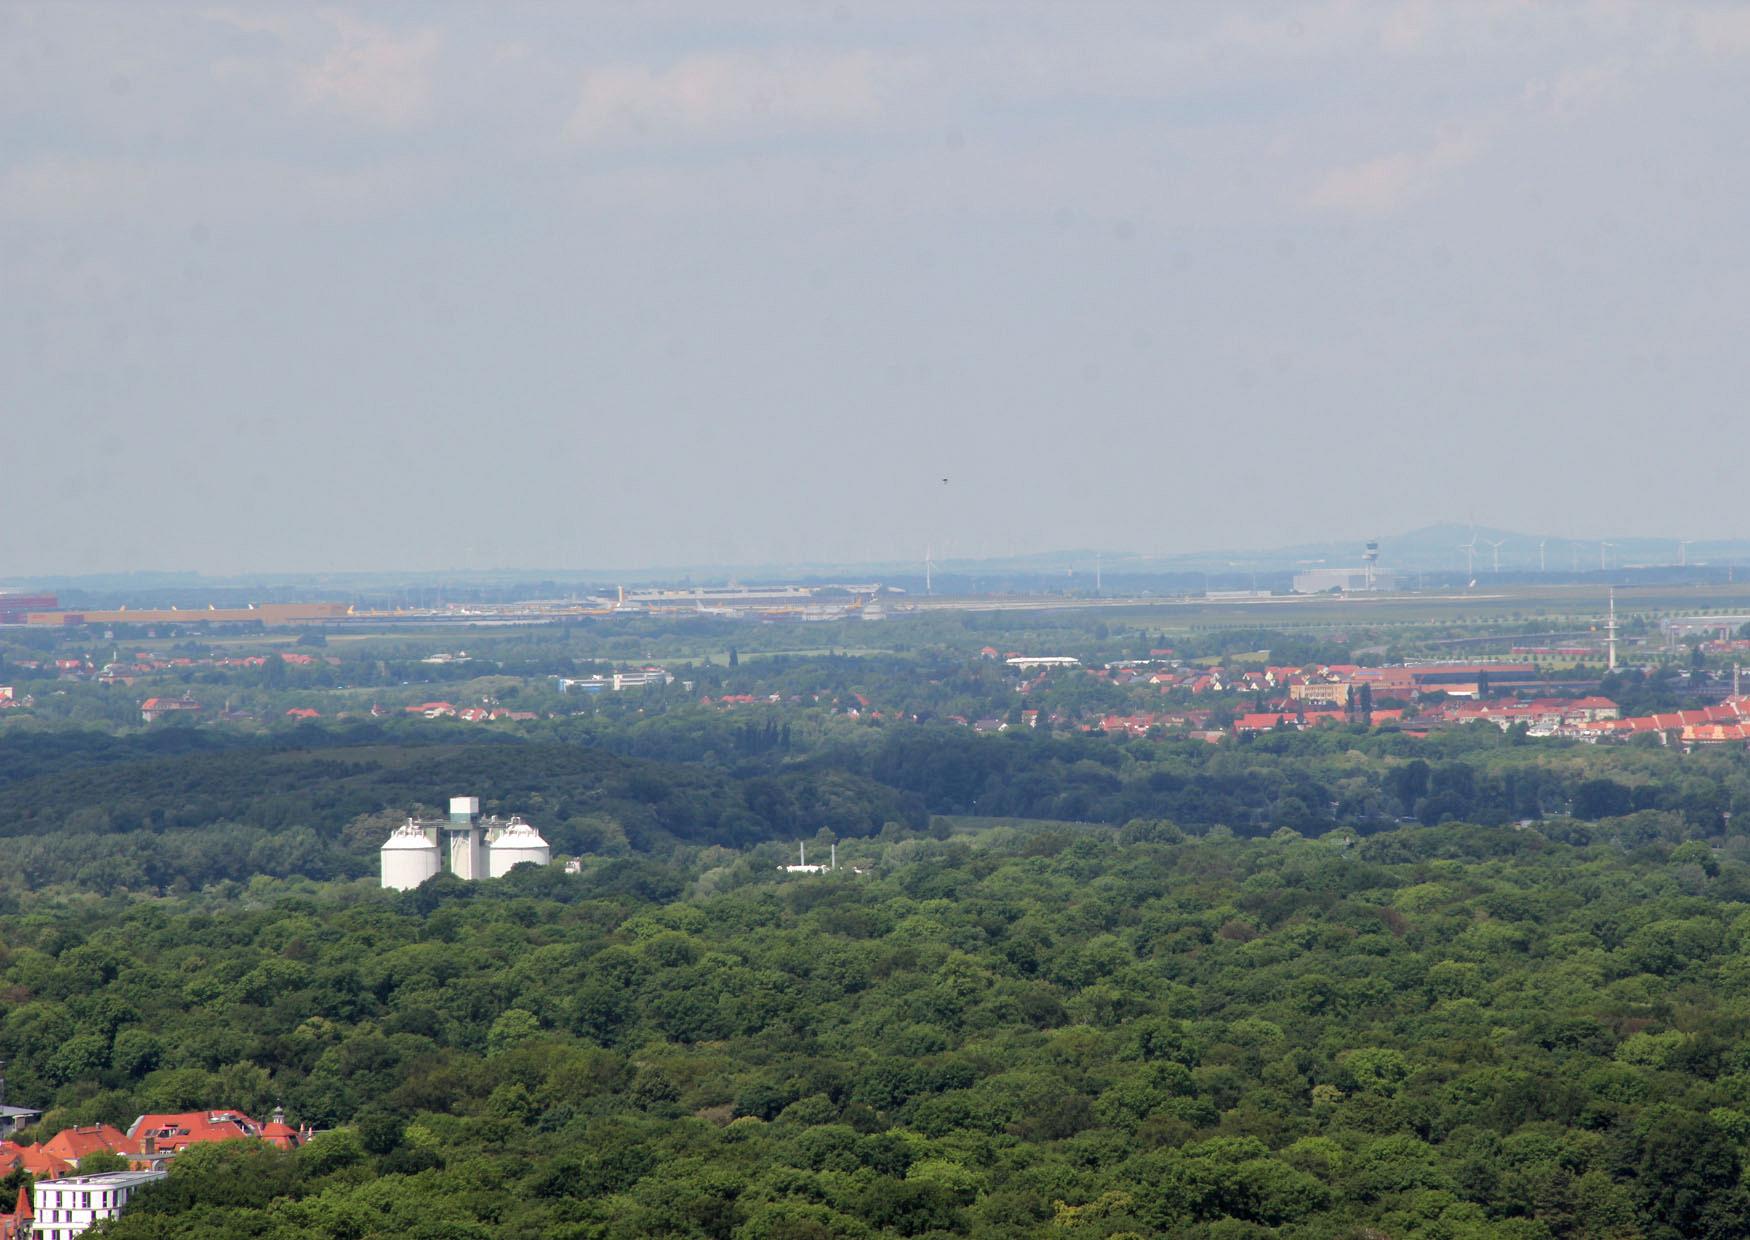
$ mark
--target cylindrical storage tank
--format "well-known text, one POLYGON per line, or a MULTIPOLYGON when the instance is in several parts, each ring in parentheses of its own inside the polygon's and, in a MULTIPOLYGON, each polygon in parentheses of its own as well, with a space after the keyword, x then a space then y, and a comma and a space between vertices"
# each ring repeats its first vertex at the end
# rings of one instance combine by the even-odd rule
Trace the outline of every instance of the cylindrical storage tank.
POLYGON ((488 843, 488 874, 494 878, 503 877, 517 864, 528 862, 542 866, 549 865, 551 857, 549 845, 531 825, 518 818, 514 818, 488 843))
POLYGON ((410 820, 392 834, 380 849, 382 885, 385 889, 408 890, 416 888, 441 871, 441 854, 438 846, 417 823, 410 820))

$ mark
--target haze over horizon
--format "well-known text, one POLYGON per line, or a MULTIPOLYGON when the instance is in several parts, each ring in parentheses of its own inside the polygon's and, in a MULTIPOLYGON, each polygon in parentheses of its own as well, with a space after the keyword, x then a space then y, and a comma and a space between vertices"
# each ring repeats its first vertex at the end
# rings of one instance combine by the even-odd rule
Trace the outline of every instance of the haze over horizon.
MULTIPOLYGON (((1304 541, 1268 547, 1211 546, 1157 556, 1122 547, 1054 547, 1008 555, 934 558, 939 578, 994 575, 1017 574, 1023 577, 1069 573, 1092 579, 1101 572, 1111 582, 1183 575, 1238 579, 1248 572, 1282 574, 1319 566, 1357 566, 1370 542, 1378 554, 1375 564, 1383 574, 1548 573, 1565 578, 1600 571, 1750 568, 1750 539, 1706 540, 1624 535, 1608 539, 1547 537, 1532 532, 1444 523, 1367 538, 1304 541)), ((465 582, 592 582, 596 584, 755 582, 878 578, 889 583, 923 576, 924 560, 902 556, 883 560, 766 561, 573 566, 531 563, 464 567, 441 565, 416 570, 396 565, 305 571, 248 570, 232 573, 207 573, 142 565, 125 571, 84 573, 0 573, 0 592, 40 589, 148 590, 178 586, 326 588, 355 579, 379 584, 396 579, 465 582)))
POLYGON ((1735 453, 1707 442, 1731 431, 1750 368, 1741 339, 1747 311, 1750 7, 1708 4, 1321 3, 1100 6, 751 3, 738 10, 661 0, 634 6, 11 4, 0 10, 0 416, 9 432, 0 577, 157 569, 217 573, 920 560, 1103 546, 1156 554, 1361 538, 1445 520, 1574 537, 1744 538, 1735 453))

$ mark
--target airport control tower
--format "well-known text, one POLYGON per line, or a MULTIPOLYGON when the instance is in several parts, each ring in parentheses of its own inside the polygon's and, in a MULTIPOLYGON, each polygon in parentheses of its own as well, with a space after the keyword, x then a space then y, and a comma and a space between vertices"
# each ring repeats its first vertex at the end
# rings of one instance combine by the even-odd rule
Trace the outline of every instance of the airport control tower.
POLYGON ((451 797, 449 819, 441 827, 449 845, 450 871, 458 878, 470 881, 487 877, 486 854, 483 829, 480 819, 480 801, 478 797, 451 797))

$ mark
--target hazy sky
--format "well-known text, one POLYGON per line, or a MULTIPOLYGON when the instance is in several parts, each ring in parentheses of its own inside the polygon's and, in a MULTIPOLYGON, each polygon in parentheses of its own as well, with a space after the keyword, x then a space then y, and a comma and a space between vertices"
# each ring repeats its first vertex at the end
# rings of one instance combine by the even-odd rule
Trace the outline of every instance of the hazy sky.
POLYGON ((0 2, 0 575, 142 568, 214 571, 658 564, 917 557, 1087 546, 1163 551, 1385 534, 1442 518, 1570 534, 1742 535, 1746 395, 1750 390, 1750 5, 1678 3, 1028 3, 934 0, 308 5, 0 2))

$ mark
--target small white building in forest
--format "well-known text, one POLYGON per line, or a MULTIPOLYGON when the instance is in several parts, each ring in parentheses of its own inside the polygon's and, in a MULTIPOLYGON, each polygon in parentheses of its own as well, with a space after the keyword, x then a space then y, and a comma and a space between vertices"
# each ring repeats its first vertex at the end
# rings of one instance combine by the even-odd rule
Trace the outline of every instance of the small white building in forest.
POLYGON ((799 859, 797 864, 779 867, 782 872, 793 874, 817 874, 837 870, 836 857, 836 843, 831 846, 830 864, 826 865, 806 863, 805 843, 799 842, 799 859))

